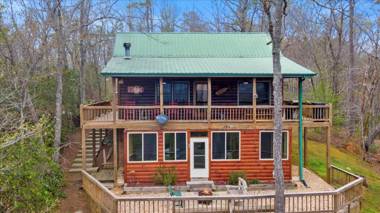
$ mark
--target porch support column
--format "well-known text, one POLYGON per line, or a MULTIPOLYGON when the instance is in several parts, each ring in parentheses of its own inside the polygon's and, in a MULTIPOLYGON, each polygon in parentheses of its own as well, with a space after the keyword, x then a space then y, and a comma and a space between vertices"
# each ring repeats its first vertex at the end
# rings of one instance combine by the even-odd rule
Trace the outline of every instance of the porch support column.
POLYGON ((113 121, 115 124, 117 117, 117 113, 118 97, 118 78, 112 78, 113 97, 112 104, 113 121))
POLYGON ((298 93, 299 111, 299 132, 298 136, 299 146, 299 177, 300 181, 304 181, 303 166, 304 166, 303 161, 303 120, 302 116, 303 112, 303 103, 302 105, 303 99, 303 91, 302 84, 304 79, 303 78, 299 78, 298 81, 298 89, 299 89, 298 93))
POLYGON ((303 139, 304 145, 304 166, 307 166, 307 143, 308 145, 307 138, 307 127, 304 127, 303 139))
POLYGON ((331 135, 331 126, 329 125, 326 130, 327 130, 326 137, 327 137, 326 140, 326 178, 328 183, 331 183, 331 166, 330 151, 331 135))
MULTIPOLYGON (((92 146, 93 154, 92 152, 93 158, 93 160, 92 164, 94 168, 95 165, 96 159, 96 133, 95 135, 96 131, 95 129, 92 129, 92 146)), ((101 138, 101 135, 100 136, 101 138)))
POLYGON ((212 90, 211 83, 211 78, 208 78, 208 90, 207 88, 208 94, 208 102, 207 115, 207 119, 209 123, 211 120, 211 105, 212 99, 211 94, 212 96, 211 88, 212 90))
POLYGON ((160 99, 159 97, 160 103, 160 114, 164 114, 164 110, 163 105, 164 102, 163 97, 163 78, 160 78, 159 81, 159 93, 160 99))
POLYGON ((117 187, 118 171, 118 151, 117 134, 117 129, 115 128, 113 128, 113 173, 114 187, 117 187))
POLYGON ((81 138, 82 154, 82 170, 86 170, 86 130, 83 126, 81 129, 81 138))
POLYGON ((253 118, 253 122, 256 123, 256 96, 257 98, 256 91, 256 78, 253 78, 252 81, 252 106, 253 114, 252 112, 253 118))

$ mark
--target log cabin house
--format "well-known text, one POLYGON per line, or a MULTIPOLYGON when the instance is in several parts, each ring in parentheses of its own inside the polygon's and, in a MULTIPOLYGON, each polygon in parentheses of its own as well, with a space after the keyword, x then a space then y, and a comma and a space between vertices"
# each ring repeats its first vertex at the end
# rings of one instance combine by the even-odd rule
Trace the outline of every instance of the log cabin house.
MULTIPOLYGON (((272 51, 269 34, 264 33, 118 33, 115 40, 113 56, 102 71, 102 75, 112 80, 113 93, 111 101, 81 106, 82 149, 81 167, 85 170, 113 167, 113 180, 120 183, 120 176, 124 183, 132 185, 146 185, 153 184, 153 177, 158 167, 175 167, 178 184, 196 180, 205 180, 225 184, 231 171, 245 171, 249 180, 255 179, 265 182, 273 182, 273 138, 272 51)), ((283 167, 286 182, 291 180, 292 150, 292 132, 298 132, 300 180, 303 179, 304 140, 303 133, 306 128, 321 127, 327 129, 327 143, 329 144, 332 110, 330 104, 303 103, 302 84, 305 79, 311 78, 316 74, 282 55, 281 60, 283 78, 298 80, 298 100, 283 101, 283 167)), ((329 152, 326 156, 329 163, 329 152)))

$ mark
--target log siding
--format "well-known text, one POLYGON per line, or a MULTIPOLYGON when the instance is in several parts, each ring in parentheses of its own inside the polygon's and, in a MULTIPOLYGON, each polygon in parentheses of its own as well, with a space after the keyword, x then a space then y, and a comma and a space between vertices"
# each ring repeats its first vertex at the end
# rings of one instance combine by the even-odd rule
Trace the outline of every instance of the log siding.
MULTIPOLYGON (((259 133, 260 129, 253 129, 251 130, 230 130, 235 132, 240 131, 240 160, 219 160, 217 161, 211 160, 212 151, 211 146, 211 131, 229 131, 227 130, 208 130, 209 146, 209 180, 213 180, 215 183, 222 184, 227 182, 230 172, 235 171, 245 171, 247 175, 248 180, 258 179, 262 182, 270 183, 273 182, 273 160, 260 160, 259 157, 259 140, 259 133)), ((158 167, 175 167, 177 174, 177 184, 184 184, 191 179, 190 174, 190 138, 191 132, 187 130, 187 159, 184 161, 164 161, 164 132, 171 132, 158 130, 157 132, 158 140, 158 158, 157 162, 128 162, 127 137, 128 132, 124 130, 124 174, 125 182, 131 185, 150 185, 154 184, 154 175, 158 167)), ((283 165, 285 181, 291 181, 291 157, 283 161, 283 165)), ((288 155, 291 156, 292 138, 291 129, 289 129, 288 155)))

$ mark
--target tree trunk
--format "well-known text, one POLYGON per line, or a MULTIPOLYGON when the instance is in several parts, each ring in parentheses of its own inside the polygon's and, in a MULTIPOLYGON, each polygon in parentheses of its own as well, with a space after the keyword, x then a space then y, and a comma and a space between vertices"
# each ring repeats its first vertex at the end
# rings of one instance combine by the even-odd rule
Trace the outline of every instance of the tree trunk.
POLYGON ((284 181, 284 177, 282 163, 282 79, 280 57, 280 48, 282 36, 282 23, 283 15, 285 11, 286 7, 286 1, 282 0, 277 0, 271 1, 267 0, 269 1, 264 1, 264 10, 268 17, 269 27, 269 32, 271 36, 272 40, 273 76, 273 80, 274 112, 274 136, 273 140, 274 146, 274 166, 275 188, 275 212, 285 212, 284 181), (270 9, 272 5, 274 8, 270 9))
POLYGON ((354 101, 353 98, 353 72, 355 59, 354 44, 354 14, 355 4, 354 0, 349 0, 349 56, 350 54, 349 63, 348 75, 347 88, 347 111, 347 125, 349 132, 350 136, 354 133, 355 129, 354 114, 353 116, 354 111, 353 106, 354 101))
POLYGON ((55 130, 54 149, 55 147, 54 159, 57 163, 59 159, 59 151, 61 143, 62 118, 62 104, 63 82, 63 76, 65 56, 63 30, 62 15, 61 0, 56 0, 55 16, 56 20, 56 41, 58 57, 57 59, 56 82, 56 101, 55 130))
POLYGON ((79 78, 80 82, 80 100, 82 104, 85 102, 85 87, 86 89, 85 82, 85 73, 84 68, 86 61, 86 53, 85 40, 87 35, 88 13, 89 9, 88 2, 87 0, 82 0, 80 4, 80 19, 79 36, 80 42, 79 40, 80 60, 80 69, 79 67, 80 74, 79 78))

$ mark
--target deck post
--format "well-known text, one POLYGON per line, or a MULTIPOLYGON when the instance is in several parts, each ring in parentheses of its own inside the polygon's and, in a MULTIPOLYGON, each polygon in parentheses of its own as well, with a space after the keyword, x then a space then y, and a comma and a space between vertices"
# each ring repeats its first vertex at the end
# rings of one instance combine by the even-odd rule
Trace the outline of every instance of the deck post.
POLYGON ((95 157, 96 159, 96 136, 95 132, 96 133, 95 129, 92 129, 92 147, 93 151, 92 156, 93 154, 93 163, 92 161, 93 168, 95 165, 96 161, 95 157))
POLYGON ((159 80, 159 92, 160 100, 159 98, 160 104, 160 114, 164 114, 164 110, 163 105, 164 102, 163 97, 163 79, 162 76, 159 80))
POLYGON ((208 78, 208 97, 207 95, 208 99, 207 104, 208 104, 207 113, 207 119, 210 124, 211 118, 211 105, 212 99, 211 95, 212 95, 211 89, 212 91, 211 82, 211 78, 208 78))
POLYGON ((81 137, 82 153, 82 169, 85 170, 86 170, 86 130, 83 126, 81 129, 81 137))
POLYGON ((304 140, 303 138, 304 146, 304 166, 308 165, 307 164, 307 127, 304 127, 304 131, 303 136, 304 140))
POLYGON ((303 99, 303 86, 302 84, 304 79, 303 78, 299 78, 298 81, 298 89, 299 89, 298 93, 299 111, 299 132, 298 136, 299 146, 299 177, 300 181, 304 181, 303 166, 304 166, 303 161, 303 115, 303 103, 302 105, 303 99))
POLYGON ((329 125, 326 130, 327 130, 326 139, 326 178, 328 183, 331 183, 331 169, 330 164, 331 166, 330 151, 331 135, 331 126, 329 125))
POLYGON ((118 152, 117 133, 117 129, 115 128, 113 128, 113 173, 114 187, 117 187, 118 169, 118 152))
POLYGON ((112 78, 113 80, 112 79, 113 89, 113 93, 112 108, 113 116, 113 120, 114 124, 116 122, 117 114, 118 95, 118 78, 112 78))
POLYGON ((253 78, 252 81, 252 106, 253 114, 252 112, 253 116, 253 122, 256 123, 256 100, 257 96, 256 91, 256 78, 253 78))

